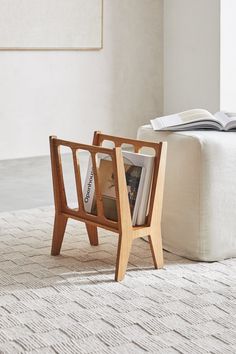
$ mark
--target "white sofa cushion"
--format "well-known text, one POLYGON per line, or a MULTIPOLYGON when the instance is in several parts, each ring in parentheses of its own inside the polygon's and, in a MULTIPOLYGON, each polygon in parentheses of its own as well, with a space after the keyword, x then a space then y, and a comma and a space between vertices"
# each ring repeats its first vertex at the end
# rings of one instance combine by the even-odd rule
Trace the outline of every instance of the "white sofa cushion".
POLYGON ((236 256, 236 132, 203 131, 175 132, 160 132, 154 131, 149 124, 138 129, 138 139, 152 141, 168 141, 168 146, 165 187, 164 193, 162 227, 163 245, 165 249, 182 256, 196 260, 213 261, 236 256))

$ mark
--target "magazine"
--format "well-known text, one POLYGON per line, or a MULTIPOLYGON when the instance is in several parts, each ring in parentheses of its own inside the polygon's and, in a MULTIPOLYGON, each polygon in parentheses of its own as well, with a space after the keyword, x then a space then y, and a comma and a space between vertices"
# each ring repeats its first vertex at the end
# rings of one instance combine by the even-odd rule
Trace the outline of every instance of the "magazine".
POLYGON ((152 181, 154 162, 155 155, 146 155, 142 154, 139 156, 142 156, 143 160, 142 162, 145 167, 145 174, 144 181, 142 189, 142 194, 138 210, 136 225, 143 225, 145 222, 148 208, 148 204, 149 200, 152 181))
POLYGON ((166 130, 171 131, 186 130, 199 130, 204 129, 224 131, 232 131, 236 130, 236 113, 220 112, 216 112, 214 115, 206 110, 202 109, 193 109, 186 111, 182 112, 157 118, 151 120, 151 124, 154 130, 166 130))
MULTIPOLYGON (((141 213, 141 208, 146 208, 147 208, 150 185, 152 174, 153 157, 148 155, 132 153, 133 152, 123 151, 124 165, 127 185, 127 189, 132 220, 132 224, 135 225, 138 221, 139 225, 143 219, 145 222, 146 209, 141 213), (149 189, 148 186, 148 179, 149 181, 149 189)), ((113 167, 111 159, 107 155, 99 154, 99 176, 104 212, 105 217, 114 221, 117 221, 118 216, 117 214, 116 197, 114 179, 113 167)), ((90 160, 83 190, 85 211, 95 215, 97 214, 96 198, 95 193, 95 186, 91 160, 90 160)))

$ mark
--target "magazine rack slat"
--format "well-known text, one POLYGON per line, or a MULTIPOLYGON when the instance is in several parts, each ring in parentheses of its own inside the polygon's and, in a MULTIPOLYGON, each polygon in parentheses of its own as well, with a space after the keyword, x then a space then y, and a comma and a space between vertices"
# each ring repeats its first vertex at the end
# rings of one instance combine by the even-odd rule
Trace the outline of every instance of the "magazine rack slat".
POLYGON ((51 254, 57 256, 60 252, 68 218, 71 218, 85 223, 89 239, 91 245, 98 245, 98 227, 104 228, 119 234, 115 278, 118 282, 123 279, 125 274, 133 239, 145 236, 148 236, 154 264, 155 268, 159 268, 163 267, 163 257, 161 231, 161 219, 164 181, 166 158, 167 143, 154 143, 107 135, 96 132, 94 134, 93 145, 81 144, 58 139, 54 136, 50 136, 50 145, 53 185, 54 191, 55 215, 51 254), (154 168, 153 173, 148 213, 145 224, 141 226, 132 226, 132 222, 127 190, 125 172, 121 147, 124 143, 134 146, 134 151, 138 153, 143 147, 152 148, 155 152, 154 168), (99 182, 99 169, 96 163, 96 154, 101 153, 106 154, 110 156, 113 166, 118 221, 113 221, 106 218, 104 214, 101 190, 99 182), (81 179, 80 166, 77 157, 78 150, 84 150, 90 153, 92 157, 92 162, 95 184, 95 188, 97 207, 97 215, 90 214, 85 211, 83 200, 83 189, 81 179), (64 183, 61 159, 60 146, 65 146, 70 148, 72 153, 77 195, 78 201, 78 208, 73 209, 68 207, 64 183), (114 142, 114 149, 109 149, 102 146, 104 141, 114 142))

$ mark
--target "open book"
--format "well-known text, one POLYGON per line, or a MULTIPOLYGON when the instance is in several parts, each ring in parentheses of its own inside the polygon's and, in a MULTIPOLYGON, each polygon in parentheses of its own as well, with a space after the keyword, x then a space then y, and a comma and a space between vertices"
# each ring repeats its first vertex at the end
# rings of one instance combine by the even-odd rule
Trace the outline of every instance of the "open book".
POLYGON ((206 110, 202 109, 193 109, 186 111, 182 112, 157 118, 151 120, 151 124, 154 130, 167 130, 171 131, 186 130, 192 130, 207 129, 225 131, 230 131, 236 130, 236 113, 218 112, 213 115, 206 110))
MULTIPOLYGON (((145 223, 150 191, 154 160, 154 156, 146 155, 123 151, 123 155, 127 187, 127 191, 129 200, 132 222, 133 225, 141 225, 145 223)), ((98 154, 99 177, 104 213, 105 217, 112 220, 117 221, 118 215, 117 216, 116 196, 112 161, 108 155, 98 154)), ((97 214, 96 198, 95 191, 95 185, 91 159, 89 163, 83 191, 85 211, 95 215, 97 214)))

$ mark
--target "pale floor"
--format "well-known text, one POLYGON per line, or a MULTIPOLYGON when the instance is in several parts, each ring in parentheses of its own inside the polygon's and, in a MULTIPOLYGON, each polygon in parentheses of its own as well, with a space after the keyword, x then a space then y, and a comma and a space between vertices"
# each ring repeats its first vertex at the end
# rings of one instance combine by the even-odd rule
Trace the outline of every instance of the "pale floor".
POLYGON ((69 220, 60 256, 52 257, 50 252, 54 212, 51 206, 23 211, 0 213, 0 353, 9 354, 126 354, 236 354, 236 258, 225 260, 220 262, 204 263, 191 261, 167 252, 164 253, 165 265, 163 269, 154 269, 149 244, 139 239, 134 240, 125 279, 121 282, 114 282, 114 275, 117 246, 117 236, 108 231, 99 230, 99 246, 90 246, 84 224, 73 220, 69 220))
MULTIPOLYGON (((37 157, 12 160, 4 160, 0 161, 0 212, 24 209, 52 205, 53 201, 51 170, 50 161, 49 157, 44 156, 42 157, 37 157)), ((69 202, 75 202, 76 198, 74 186, 74 177, 71 172, 73 171, 72 162, 70 155, 66 154, 63 157, 64 176, 66 184, 69 202)), ((87 158, 83 154, 80 159, 82 174, 82 179, 84 179, 87 163, 87 158)))

